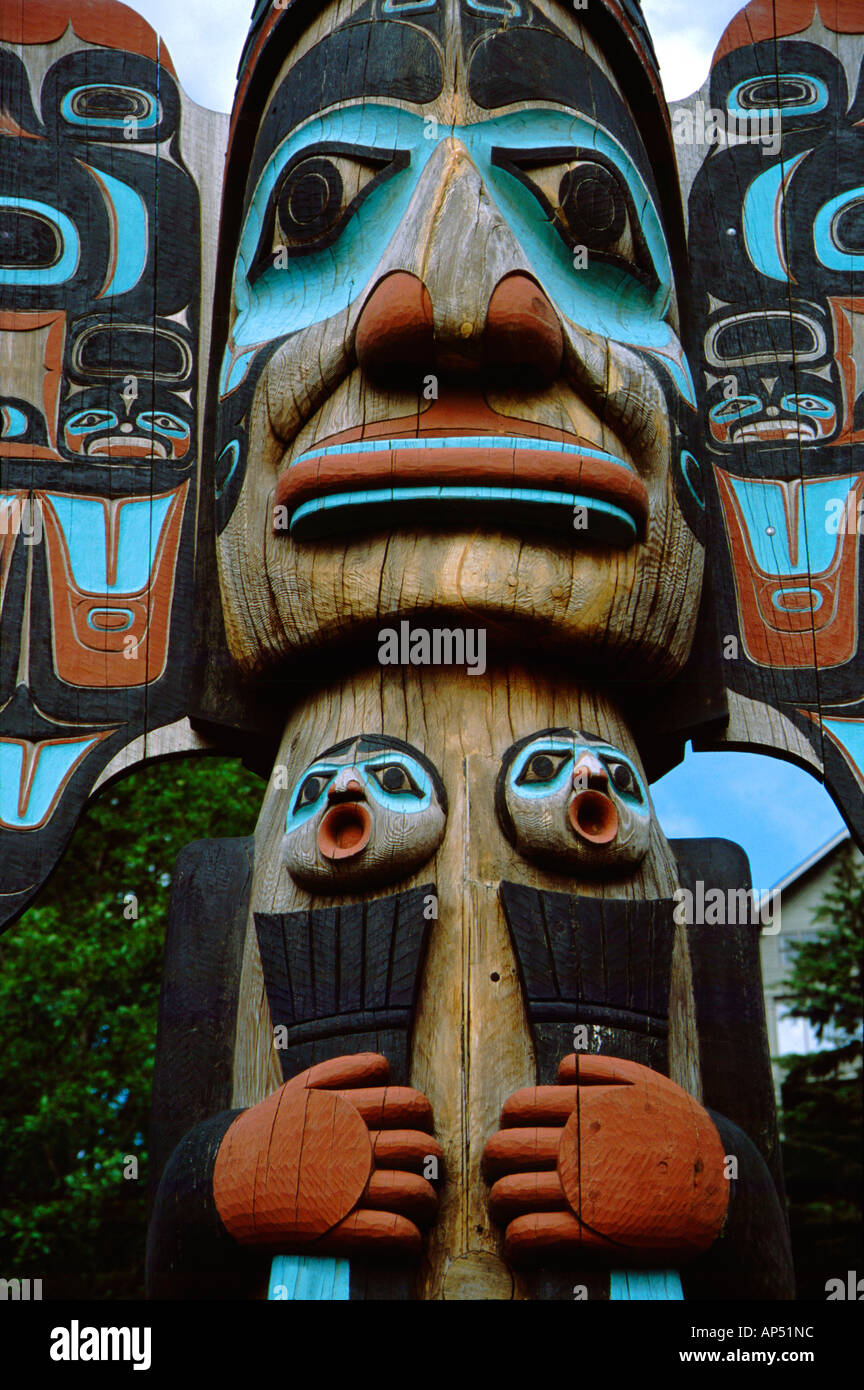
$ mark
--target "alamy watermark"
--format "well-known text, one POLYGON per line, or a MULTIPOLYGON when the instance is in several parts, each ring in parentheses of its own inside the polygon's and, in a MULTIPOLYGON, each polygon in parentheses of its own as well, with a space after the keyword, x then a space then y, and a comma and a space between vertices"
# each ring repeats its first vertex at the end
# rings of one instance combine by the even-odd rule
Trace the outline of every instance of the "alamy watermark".
POLYGON ((486 669, 486 629, 413 628, 403 619, 398 628, 382 628, 378 634, 379 647, 378 660, 381 665, 448 665, 465 666, 467 675, 482 675, 486 669))
POLYGON ((672 894, 676 905, 672 916, 677 925, 761 925, 763 935, 777 935, 781 929, 781 893, 751 889, 722 889, 715 887, 706 888, 705 882, 698 880, 693 889, 679 888, 672 894))
POLYGON ((675 145, 698 146, 732 146, 745 143, 761 143, 764 154, 776 155, 780 148, 781 131, 780 120, 774 115, 761 112, 738 116, 723 109, 706 107, 702 101, 696 101, 692 108, 688 106, 679 107, 672 112, 672 132, 675 145))

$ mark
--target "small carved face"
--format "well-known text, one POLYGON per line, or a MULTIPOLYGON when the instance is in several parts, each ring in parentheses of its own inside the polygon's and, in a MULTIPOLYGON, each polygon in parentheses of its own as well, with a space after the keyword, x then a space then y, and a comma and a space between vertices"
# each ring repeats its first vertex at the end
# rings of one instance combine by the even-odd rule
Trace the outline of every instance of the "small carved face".
POLYGON ((323 752, 301 775, 291 793, 282 855, 289 874, 301 886, 320 893, 336 893, 348 888, 378 886, 405 878, 419 868, 434 852, 443 837, 447 811, 446 793, 437 770, 417 749, 404 742, 383 736, 361 735, 323 752))
POLYGON ((513 745, 504 756, 496 788, 496 809, 506 837, 527 858, 561 871, 579 870, 597 874, 626 873, 636 868, 648 850, 652 811, 646 787, 631 757, 595 735, 568 729, 549 729, 513 745))

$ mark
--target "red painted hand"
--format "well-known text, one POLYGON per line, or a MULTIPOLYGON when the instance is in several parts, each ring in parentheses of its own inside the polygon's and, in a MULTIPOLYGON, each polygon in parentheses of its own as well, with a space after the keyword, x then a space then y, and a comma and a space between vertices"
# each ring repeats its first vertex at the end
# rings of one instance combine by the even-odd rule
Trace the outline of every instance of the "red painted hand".
POLYGON ((431 1136, 432 1110, 426 1097, 411 1088, 388 1086, 389 1066, 383 1055, 365 1053, 320 1063, 289 1081, 269 1098, 239 1115, 222 1139, 214 1172, 214 1197, 222 1222, 241 1245, 278 1247, 281 1252, 347 1254, 358 1251, 416 1254, 422 1245, 419 1225, 433 1220, 438 1205, 435 1190, 421 1174, 428 1156, 442 1161, 442 1149, 431 1136))
POLYGON ((560 1063, 558 1085, 522 1089, 510 1096, 501 1113, 501 1127, 484 1149, 484 1173, 492 1185, 489 1200, 492 1217, 506 1226, 505 1253, 513 1260, 602 1251, 634 1263, 661 1252, 683 1259, 709 1247, 721 1230, 728 1205, 729 1185, 724 1176, 724 1153, 718 1131, 704 1108, 672 1080, 639 1064, 605 1056, 571 1054, 560 1063))

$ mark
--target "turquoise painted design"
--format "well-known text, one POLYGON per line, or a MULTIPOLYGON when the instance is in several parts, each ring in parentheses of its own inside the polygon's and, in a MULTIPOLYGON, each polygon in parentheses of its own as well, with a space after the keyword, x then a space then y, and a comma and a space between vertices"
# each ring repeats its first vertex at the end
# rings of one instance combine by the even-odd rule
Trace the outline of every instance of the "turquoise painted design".
POLYGON ((400 0, 385 0, 382 10, 382 14, 397 15, 434 10, 438 4, 438 0, 400 0))
POLYGON ((649 1271, 612 1271, 610 1275, 610 1301, 685 1301, 678 1272, 671 1270, 651 1270, 649 1271))
POLYGON ((718 402, 709 412, 710 418, 721 423, 733 422, 761 412, 763 404, 760 398, 754 395, 746 394, 718 402))
POLYGON ((214 473, 214 493, 217 499, 221 497, 237 468, 240 458, 240 445, 238 440, 231 440, 223 449, 217 458, 214 473), (219 477, 221 460, 232 460, 227 472, 222 482, 216 481, 219 477))
POLYGON ((800 606, 785 601, 790 595, 801 594, 809 595, 810 601, 808 606, 810 611, 814 613, 819 611, 824 601, 824 596, 818 591, 806 586, 796 586, 774 590, 771 595, 771 602, 776 609, 783 612, 801 612, 800 606))
POLYGON ((191 433, 190 426, 178 417, 164 410, 157 410, 145 412, 137 416, 136 425, 146 433, 157 433, 178 440, 188 440, 191 433))
POLYGON ((350 1265, 348 1259, 333 1257, 297 1255, 277 1255, 272 1258, 267 1297, 269 1301, 346 1301, 350 1299, 350 1265))
POLYGON ((592 754, 605 764, 609 760, 626 764, 630 769, 641 795, 636 795, 613 784, 615 795, 635 806, 644 806, 647 802, 647 792, 639 772, 630 759, 619 750, 608 744, 585 744, 558 736, 542 735, 523 748, 507 774, 509 789, 518 797, 528 799, 543 799, 560 790, 572 781, 576 766, 584 753, 592 754), (546 752, 560 753, 568 755, 547 781, 519 782, 529 763, 537 754, 546 752))
POLYGON ((24 766, 24 750, 19 743, 0 739, 0 823, 17 830, 34 829, 45 819, 54 800, 76 764, 87 751, 99 741, 99 736, 54 743, 48 742, 38 745, 35 755, 35 764, 26 807, 23 813, 19 814, 18 803, 24 766))
POLYGON ((76 585, 85 593, 120 595, 141 592, 149 583, 158 544, 174 495, 128 500, 118 509, 116 544, 117 550, 116 579, 109 585, 107 573, 108 547, 111 539, 106 533, 107 514, 104 504, 99 499, 47 493, 47 497, 54 509, 65 538, 76 585))
POLYGON ((702 471, 701 466, 693 454, 687 450, 682 450, 680 456, 680 464, 681 472, 688 490, 701 510, 705 508, 704 498, 700 496, 693 484, 691 474, 695 475, 701 484, 702 471))
POLYGON ((637 527, 632 517, 622 508, 610 503, 581 495, 523 488, 418 486, 389 488, 334 494, 308 501, 299 507, 292 516, 290 530, 292 535, 300 522, 314 514, 350 507, 400 502, 451 502, 456 500, 493 503, 516 502, 529 506, 554 506, 566 509, 572 514, 577 507, 586 509, 590 517, 592 513, 611 524, 624 545, 637 539, 637 527))
POLYGON ((37 285, 42 287, 63 284, 74 276, 80 263, 80 241, 77 230, 71 220, 59 210, 41 201, 15 196, 0 196, 0 207, 7 207, 20 212, 31 213, 51 224, 57 233, 61 250, 59 256, 52 265, 45 267, 0 267, 0 284, 15 286, 37 285))
POLYGON ((326 793, 333 779, 348 765, 355 768, 369 796, 386 810, 413 813, 424 812, 431 804, 433 793, 431 779, 422 765, 401 749, 377 751, 366 755, 357 753, 352 764, 344 762, 337 764, 322 760, 305 769, 292 791, 290 798, 291 809, 286 818, 286 833, 296 829, 321 810, 326 800, 326 793), (395 764, 405 770, 417 788, 417 794, 406 792, 388 792, 373 775, 375 771, 395 764), (301 790, 310 778, 319 778, 321 783, 313 799, 298 804, 301 790))
POLYGON ((119 419, 116 413, 108 410, 85 409, 69 417, 64 424, 64 430, 71 435, 83 436, 98 430, 100 432, 109 429, 119 427, 119 419))
POLYGON ((28 424, 26 415, 16 407, 8 406, 0 406, 0 438, 18 438, 27 433, 28 424))
POLYGON ((625 150, 609 133, 586 117, 549 109, 512 112, 470 126, 442 127, 433 139, 421 115, 378 102, 344 106, 311 120, 290 134, 270 157, 258 182, 242 232, 235 265, 234 292, 237 316, 233 329, 233 352, 226 350, 219 385, 223 396, 240 386, 259 347, 345 310, 368 284, 407 210, 420 177, 438 143, 455 137, 469 153, 538 280, 561 311, 582 328, 659 354, 684 398, 695 405, 692 380, 677 339, 665 318, 672 296, 672 270, 660 219, 640 175, 625 150), (540 203, 518 177, 491 161, 495 149, 511 155, 543 147, 595 149, 613 163, 630 190, 659 284, 654 292, 628 271, 596 260, 575 271, 569 247, 548 219, 540 203), (328 142, 409 153, 408 164, 371 190, 334 242, 319 251, 289 257, 285 268, 268 267, 253 281, 250 277, 264 230, 271 195, 286 164, 305 148, 325 155, 328 142))
POLYGON ((864 185, 841 193, 828 201, 819 211, 814 219, 813 232, 814 249, 820 261, 827 269, 849 273, 860 272, 864 264, 864 249, 857 251, 844 251, 838 246, 835 234, 835 224, 838 217, 855 205, 864 202, 864 185))
POLYGON ((94 608, 89 610, 87 617, 88 626, 95 631, 105 632, 106 628, 94 622, 94 618, 98 615, 116 616, 119 612, 127 615, 127 620, 122 627, 113 627, 109 630, 113 633, 121 633, 128 630, 134 621, 134 615, 131 609, 125 608, 94 608))
POLYGON ((380 439, 352 442, 312 449, 293 460, 291 467, 300 462, 322 457, 360 453, 378 453, 403 450, 420 450, 444 448, 470 450, 484 449, 507 450, 527 449, 594 459, 618 466, 635 476, 635 469, 624 460, 606 451, 542 439, 534 439, 523 436, 486 435, 482 436, 424 437, 418 438, 380 439))
POLYGON ((519 18, 522 12, 517 0, 498 0, 498 4, 492 0, 465 0, 467 10, 480 14, 511 18, 519 18))
POLYGON ((858 479, 854 477, 803 480, 799 505, 787 523, 786 501, 789 495, 786 485, 779 481, 769 480, 741 479, 729 476, 729 480, 741 510, 756 563, 764 573, 780 576, 818 574, 828 569, 834 559, 838 537, 826 529, 826 520, 835 511, 838 498, 848 499, 858 479), (793 560, 788 524, 795 527, 797 554, 793 560))
POLYGON ((745 247, 750 260, 757 271, 766 277, 788 284, 788 271, 779 235, 780 215, 786 180, 801 158, 787 167, 780 161, 752 180, 745 195, 742 207, 742 219, 745 247))
POLYGON ((850 765, 857 773, 859 781, 864 780, 864 720, 838 719, 826 717, 823 713, 821 723, 840 747, 850 765))
POLYGON ((82 84, 64 94, 60 107, 60 114, 67 123, 82 127, 86 132, 92 128, 125 129, 127 120, 132 118, 139 131, 156 128, 161 119, 161 106, 151 93, 139 88, 104 83, 82 84), (132 109, 126 117, 89 116, 74 110, 76 100, 83 94, 95 91, 117 93, 130 97, 135 105, 144 112, 139 116, 132 109))
POLYGON ((117 239, 116 262, 112 278, 99 298, 116 297, 126 293, 138 284, 147 266, 149 243, 148 212, 146 204, 136 190, 94 166, 88 166, 103 186, 113 205, 117 239))
POLYGON ((828 105, 829 95, 826 83, 820 79, 809 74, 783 72, 780 76, 781 83, 799 82, 813 92, 810 101, 786 106, 781 104, 742 106, 739 101, 748 88, 771 86, 776 93, 777 88, 772 77, 754 76, 737 83, 731 90, 727 99, 727 111, 738 119, 782 119, 783 115, 791 116, 810 115, 825 109, 828 105))
POLYGON ((835 406, 831 401, 813 394, 785 394, 780 401, 780 408, 792 414, 801 414, 826 419, 833 418, 836 413, 835 406))

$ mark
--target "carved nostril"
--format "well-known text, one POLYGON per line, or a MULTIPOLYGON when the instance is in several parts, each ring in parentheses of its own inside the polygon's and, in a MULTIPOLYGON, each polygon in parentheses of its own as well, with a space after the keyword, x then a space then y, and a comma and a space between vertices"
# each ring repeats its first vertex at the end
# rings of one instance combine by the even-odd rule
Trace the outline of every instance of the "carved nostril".
POLYGON ((504 278, 495 289, 489 303, 485 334, 485 355, 488 366, 528 369, 551 382, 560 372, 563 353, 563 335, 559 319, 552 305, 538 284, 524 274, 514 273, 504 278))
POLYGON ((369 377, 418 368, 431 369, 434 358, 433 305, 426 287, 418 277, 399 270, 384 277, 369 296, 359 316, 355 338, 355 350, 359 366, 369 377))

